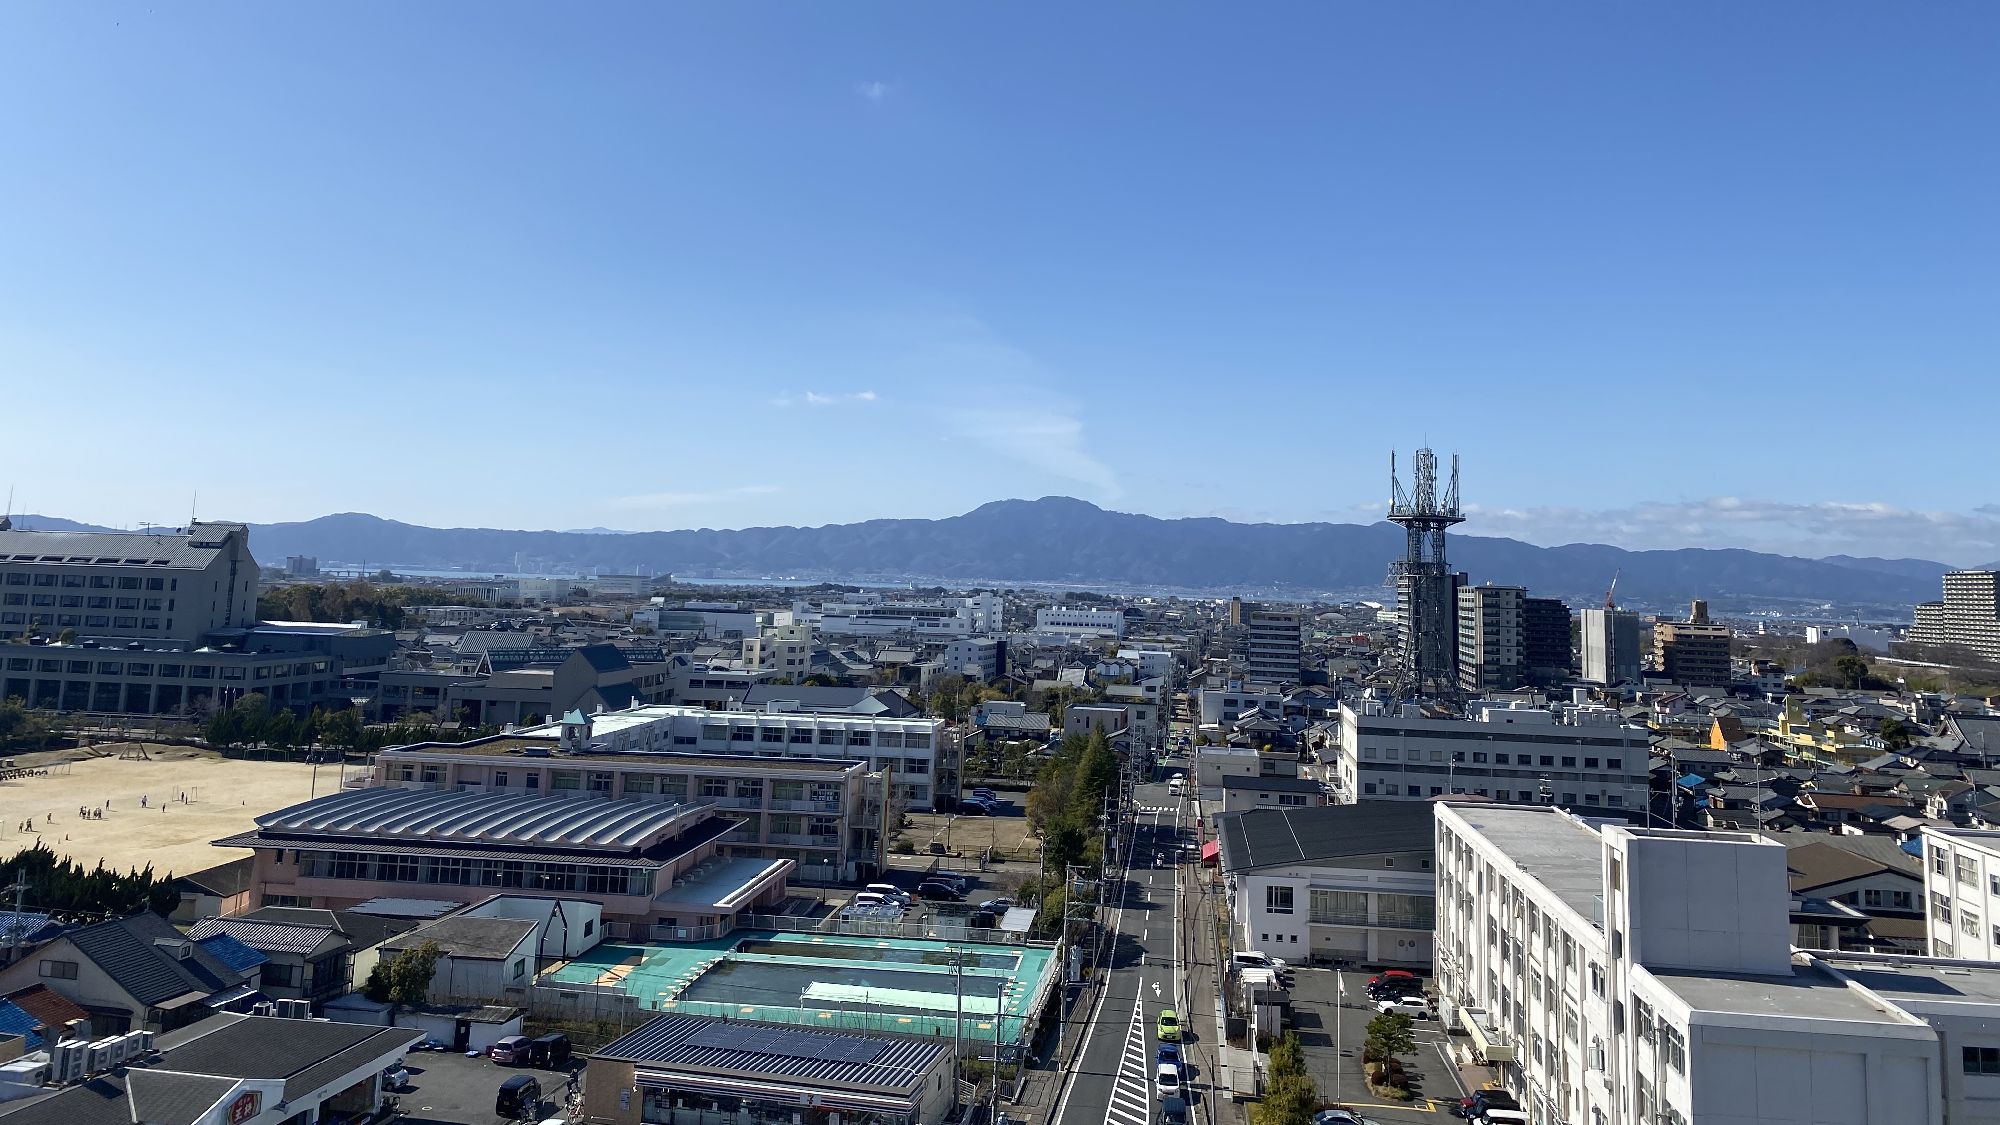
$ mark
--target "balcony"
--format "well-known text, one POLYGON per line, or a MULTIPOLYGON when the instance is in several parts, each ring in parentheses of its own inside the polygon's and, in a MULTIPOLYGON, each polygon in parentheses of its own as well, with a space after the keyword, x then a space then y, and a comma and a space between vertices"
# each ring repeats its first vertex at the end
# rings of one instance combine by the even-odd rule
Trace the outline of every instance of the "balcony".
POLYGON ((721 808, 744 810, 759 810, 763 808, 763 801, 762 797, 721 796, 711 797, 705 796, 699 799, 721 808))
POLYGON ((811 812, 826 814, 838 814, 841 810, 841 804, 837 799, 819 800, 795 800, 774 798, 765 806, 772 811, 811 812))

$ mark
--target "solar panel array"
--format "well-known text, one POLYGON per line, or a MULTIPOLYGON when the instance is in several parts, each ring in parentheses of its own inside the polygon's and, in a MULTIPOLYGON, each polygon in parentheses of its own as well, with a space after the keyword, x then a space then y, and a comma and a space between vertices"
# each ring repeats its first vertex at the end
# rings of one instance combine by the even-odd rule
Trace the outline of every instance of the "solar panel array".
POLYGON ((700 1029, 683 1041, 690 1046, 827 1062, 866 1064, 873 1062, 883 1051, 885 1043, 867 1039, 740 1023, 716 1023, 700 1029))

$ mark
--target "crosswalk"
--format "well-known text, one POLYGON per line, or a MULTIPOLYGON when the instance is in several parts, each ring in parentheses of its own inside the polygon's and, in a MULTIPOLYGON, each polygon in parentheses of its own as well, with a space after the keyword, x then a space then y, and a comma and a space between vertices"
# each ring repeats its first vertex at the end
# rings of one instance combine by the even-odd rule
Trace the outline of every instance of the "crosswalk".
POLYGON ((1139 815, 1150 815, 1154 814, 1165 815, 1170 815, 1178 810, 1170 806, 1139 806, 1137 810, 1139 815))
POLYGON ((1135 1003, 1106 1110, 1106 1125, 1150 1125, 1152 1105, 1150 1078, 1151 1057, 1148 1052, 1148 1038, 1142 1018, 1144 1003, 1135 1003))

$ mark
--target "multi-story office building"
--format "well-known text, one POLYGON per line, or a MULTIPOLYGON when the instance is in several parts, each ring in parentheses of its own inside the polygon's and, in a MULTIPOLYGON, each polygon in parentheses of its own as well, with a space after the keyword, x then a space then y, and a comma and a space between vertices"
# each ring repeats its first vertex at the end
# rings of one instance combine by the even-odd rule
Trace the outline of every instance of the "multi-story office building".
MULTIPOLYGON (((1946 1079, 1962 1062, 1925 1016, 1901 1008, 1837 966, 1791 951, 1785 847, 1753 834, 1650 830, 1589 821, 1548 808, 1440 804, 1436 811, 1436 978, 1441 1022, 1466 1034, 1450 1038, 1455 1052, 1489 1064, 1538 1122, 1607 1125, 1890 1123, 1989 1121, 2000 1078, 1946 1079)), ((1999 1052, 2000 1032, 1989 1022, 1963 1049, 1967 1074, 1999 1052)))
POLYGON ((1985 661, 2000 662, 2000 571, 1955 571, 1943 575, 1943 601, 1921 603, 1915 609, 1914 623, 1906 638, 1910 643, 1959 648, 1985 661))
POLYGON ((1581 678, 1588 681, 1609 685, 1638 682, 1641 676, 1641 635, 1639 618, 1636 614, 1620 610, 1591 608, 1583 610, 1580 632, 1581 678))
POLYGON ((1642 816, 1648 807, 1649 735, 1645 728, 1629 725, 1615 709, 1584 705, 1557 705, 1543 710, 1520 703, 1472 702, 1466 719, 1425 717, 1415 706, 1392 707, 1376 700, 1341 704, 1337 772, 1345 801, 1426 800, 1448 794, 1464 794, 1525 803, 1552 804, 1610 816, 1642 816))
POLYGON ((1123 638, 1125 619, 1122 610, 1066 607, 1043 607, 1037 611, 1035 629, 1037 633, 1060 634, 1078 638, 1093 638, 1100 637, 1123 638))
POLYGON ((177 533, 141 534, 0 530, 0 640, 37 633, 51 638, 68 629, 85 638, 198 643, 212 632, 255 625, 259 570, 247 547, 248 531, 241 523, 208 522, 177 533))
POLYGON ((259 622, 255 615, 259 571, 247 548, 247 530, 239 523, 210 522, 171 534, 77 533, 0 530, 0 639, 73 637, 71 642, 0 647, 0 698, 20 698, 34 706, 117 715, 190 714, 258 693, 273 705, 297 709, 340 703, 386 669, 396 647, 392 633, 342 624, 259 622))
POLYGON ((1725 686, 1731 681, 1731 637, 1727 626, 1709 620, 1706 601, 1695 600, 1691 605, 1689 618, 1685 621, 1656 620, 1654 631, 1654 667, 1680 686, 1725 686))
POLYGON ((1525 682, 1525 630, 1524 613, 1525 589, 1517 586, 1462 586, 1457 592, 1457 663, 1460 688, 1468 694, 1510 690, 1525 682))
POLYGON ((742 662, 745 669, 765 674, 768 681, 796 682, 805 678, 810 669, 813 637, 810 625, 794 625, 762 627, 753 635, 746 635, 742 642, 742 662))
MULTIPOLYGON (((559 724, 463 743, 425 743, 390 748, 379 753, 373 780, 378 785, 564 798, 714 805, 743 823, 718 846, 721 854, 733 857, 783 859, 794 861, 801 881, 829 882, 853 879, 878 867, 882 859, 882 774, 870 775, 868 762, 830 747, 826 757, 760 757, 755 754, 675 753, 665 750, 604 750, 590 733, 564 744, 559 724)), ((579 717, 587 732, 593 717, 579 717)))
POLYGON ((1572 616, 1568 606, 1560 599, 1528 597, 1523 599, 1523 659, 1530 681, 1544 684, 1559 683, 1571 677, 1574 664, 1571 634, 1572 616))
POLYGON ((1302 616, 1296 609, 1283 610, 1259 607, 1246 613, 1245 675, 1250 682, 1265 684, 1291 684, 1300 681, 1302 664, 1302 616))
MULTIPOLYGON (((769 759, 829 757, 862 761, 887 776, 889 799, 915 810, 930 810, 940 799, 948 809, 958 799, 963 735, 939 718, 809 710, 796 705, 775 702, 759 711, 716 710, 683 705, 643 705, 588 716, 588 743, 598 752, 655 751, 687 755, 721 754, 769 759)), ((549 723, 510 732, 516 738, 545 740, 562 736, 562 723, 549 723)))

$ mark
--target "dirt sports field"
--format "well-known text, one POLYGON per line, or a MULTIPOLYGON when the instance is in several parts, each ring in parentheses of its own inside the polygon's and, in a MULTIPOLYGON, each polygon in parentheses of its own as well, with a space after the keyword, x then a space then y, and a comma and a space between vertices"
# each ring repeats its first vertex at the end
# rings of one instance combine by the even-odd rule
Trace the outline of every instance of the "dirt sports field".
MULTIPOLYGON (((22 769, 47 769, 46 776, 12 776, 0 782, 0 855, 9 855, 38 841, 90 868, 100 859, 119 870, 151 863, 156 871, 185 875, 243 855, 248 851, 213 847, 209 841, 252 829, 254 816, 308 799, 313 789, 313 767, 307 764, 234 760, 192 747, 145 745, 143 759, 135 756, 135 744, 112 743, 81 751, 19 756, 14 761, 22 769), (101 818, 79 816, 79 806, 102 811, 101 818), (33 831, 24 831, 23 822, 33 818, 33 831)), ((317 791, 322 796, 339 790, 340 766, 323 764, 318 770, 317 791)))

